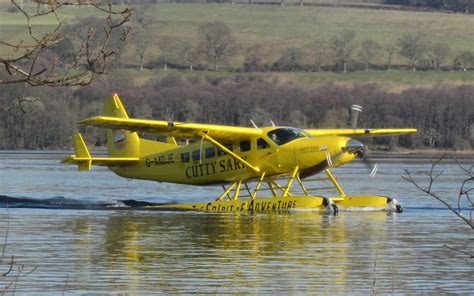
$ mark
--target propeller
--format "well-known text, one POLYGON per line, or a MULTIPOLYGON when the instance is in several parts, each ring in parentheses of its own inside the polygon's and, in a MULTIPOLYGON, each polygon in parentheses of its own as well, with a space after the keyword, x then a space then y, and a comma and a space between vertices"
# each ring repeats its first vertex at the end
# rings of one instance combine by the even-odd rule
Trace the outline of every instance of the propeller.
POLYGON ((367 153, 367 147, 363 145, 362 149, 356 151, 357 156, 366 166, 369 169, 371 178, 374 178, 378 170, 378 164, 373 162, 368 158, 367 153))
MULTIPOLYGON (((368 151, 367 146, 356 140, 352 139, 348 141, 347 146, 348 151, 351 152, 356 153, 358 158, 366 165, 370 172, 370 178, 374 178, 378 170, 378 164, 374 163, 367 157, 368 151)), ((363 108, 362 106, 353 104, 351 107, 351 127, 356 130, 359 113, 362 112, 363 108)))
POLYGON ((326 159, 323 161, 301 172, 300 177, 303 179, 313 175, 333 166, 335 161, 337 161, 339 157, 345 153, 356 154, 356 157, 362 160, 362 161, 368 168, 370 172, 370 177, 373 178, 376 174, 378 170, 378 165, 369 160, 367 156, 367 148, 364 144, 357 140, 353 139, 349 139, 347 142, 345 147, 342 147, 340 151, 335 154, 331 155, 329 151, 326 152, 326 159))
MULTIPOLYGON (((367 157, 368 151, 367 147, 361 142, 357 140, 353 139, 349 139, 344 147, 342 147, 340 151, 333 155, 332 156, 328 150, 326 153, 326 159, 310 168, 306 169, 300 173, 300 178, 303 179, 313 175, 333 166, 334 162, 344 153, 356 154, 356 157, 360 159, 369 170, 371 178, 375 177, 378 170, 378 164, 374 163, 367 157)), ((350 124, 353 129, 357 129, 358 114, 364 110, 362 106, 353 104, 351 108, 350 124)))

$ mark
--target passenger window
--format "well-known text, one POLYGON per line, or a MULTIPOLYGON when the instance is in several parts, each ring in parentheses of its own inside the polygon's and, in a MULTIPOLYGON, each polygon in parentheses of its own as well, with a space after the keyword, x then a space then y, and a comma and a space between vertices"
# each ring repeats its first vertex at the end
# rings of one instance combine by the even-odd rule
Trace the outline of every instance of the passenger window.
POLYGON ((181 153, 181 162, 189 162, 190 160, 190 153, 188 152, 184 152, 186 153, 181 153))
POLYGON ((244 141, 241 141, 240 144, 240 150, 241 152, 245 152, 251 150, 251 142, 248 140, 244 141))
POLYGON ((208 160, 208 158, 212 158, 216 156, 216 149, 213 147, 209 147, 207 148, 206 148, 205 152, 205 156, 208 160))
POLYGON ((259 138, 257 141, 257 148, 258 150, 265 149, 269 148, 270 146, 263 138, 259 138))
POLYGON ((201 150, 194 150, 192 153, 192 159, 193 161, 197 161, 201 160, 201 150))
MULTIPOLYGON (((224 144, 225 147, 231 151, 233 151, 233 147, 232 144, 224 144)), ((217 154, 219 155, 217 156, 222 156, 226 154, 223 150, 219 149, 217 154)))

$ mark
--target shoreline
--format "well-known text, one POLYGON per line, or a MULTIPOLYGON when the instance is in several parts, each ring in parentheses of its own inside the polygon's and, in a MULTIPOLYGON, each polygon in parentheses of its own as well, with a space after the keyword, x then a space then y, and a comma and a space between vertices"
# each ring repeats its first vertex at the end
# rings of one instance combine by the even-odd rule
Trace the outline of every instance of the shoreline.
MULTIPOLYGON (((400 150, 393 150, 389 151, 377 150, 369 150, 368 154, 370 158, 392 158, 396 157, 411 158, 441 158, 444 154, 447 159, 460 158, 466 159, 474 158, 474 150, 451 150, 415 149, 411 150, 407 149, 402 149, 400 150)), ((73 150, 60 149, 44 150, 34 150, 20 149, 16 150, 6 149, 4 150, 0 149, 0 158, 7 156, 18 158, 22 156, 30 156, 26 158, 56 158, 60 159, 75 153, 73 150)), ((90 151, 92 155, 107 156, 107 150, 103 147, 98 149, 91 149, 90 151)))

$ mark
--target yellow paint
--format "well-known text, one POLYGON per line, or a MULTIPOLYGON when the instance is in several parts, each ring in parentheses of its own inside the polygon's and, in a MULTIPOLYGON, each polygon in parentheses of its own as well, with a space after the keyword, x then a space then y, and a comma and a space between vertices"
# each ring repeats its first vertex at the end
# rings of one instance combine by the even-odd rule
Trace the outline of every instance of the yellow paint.
MULTIPOLYGON (((285 127, 273 127, 254 128, 192 123, 137 119, 130 118, 118 96, 115 95, 104 100, 104 115, 85 119, 79 123, 106 128, 109 157, 100 158, 91 156, 80 134, 73 135, 76 154, 65 158, 63 162, 77 164, 80 170, 89 170, 93 164, 106 166, 118 175, 127 178, 196 185, 223 184, 233 184, 217 199, 223 201, 225 196, 232 196, 233 201, 225 201, 228 206, 242 209, 245 202, 239 199, 241 185, 245 186, 250 195, 250 199, 261 200, 257 195, 262 183, 267 184, 274 198, 304 198, 298 203, 304 208, 320 206, 313 202, 322 198, 305 199, 310 195, 299 176, 308 176, 325 171, 340 195, 333 201, 340 205, 371 206, 383 203, 383 198, 366 197, 355 199, 348 197, 329 170, 352 161, 357 156, 353 149, 360 146, 349 146, 350 136, 355 136, 412 133, 416 129, 335 129, 303 130, 285 127), (139 137, 138 132, 144 132, 167 137, 165 142, 147 140, 139 137), (291 187, 295 178, 305 193, 304 197, 297 197, 291 191, 291 187), (274 180, 284 175, 288 177, 286 187, 281 186, 274 180), (180 139, 191 139, 195 141, 186 145, 178 145, 180 139), (248 185, 252 181, 259 181, 252 194, 248 185)), ((207 207, 208 203, 194 204, 197 208, 207 207)))
POLYGON ((201 202, 185 204, 176 204, 153 206, 147 207, 148 209, 173 210, 190 210, 216 212, 247 212, 251 211, 256 212, 263 212, 277 210, 309 209, 317 209, 321 210, 326 207, 323 205, 324 197, 318 196, 301 196, 297 197, 279 197, 275 198, 271 197, 267 198, 258 198, 251 200, 244 200, 242 199, 236 200, 206 202, 201 202))
MULTIPOLYGON (((246 199, 230 200, 222 201, 175 204, 150 206, 145 209, 166 210, 200 211, 213 212, 263 212, 277 210, 294 210, 298 209, 315 210, 324 210, 328 207, 324 203, 325 196, 299 196, 285 197, 269 197, 257 198, 252 200, 246 199)), ((346 209, 362 207, 381 209, 385 209, 389 200, 386 196, 347 196, 345 197, 332 197, 328 199, 341 209, 346 209)))
POLYGON ((388 201, 388 197, 384 196, 374 196, 363 195, 359 196, 346 196, 341 200, 335 200, 334 198, 330 198, 335 202, 335 204, 343 208, 367 207, 384 207, 386 206, 388 201))

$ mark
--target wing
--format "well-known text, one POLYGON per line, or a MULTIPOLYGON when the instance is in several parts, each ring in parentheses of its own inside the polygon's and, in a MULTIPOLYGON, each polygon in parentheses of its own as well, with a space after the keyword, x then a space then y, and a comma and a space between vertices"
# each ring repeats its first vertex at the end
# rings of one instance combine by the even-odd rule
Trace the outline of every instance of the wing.
POLYGON ((96 116, 81 121, 78 123, 112 129, 123 129, 131 131, 142 132, 179 138, 198 138, 202 137, 202 133, 206 133, 209 136, 217 140, 234 140, 247 139, 253 136, 258 136, 263 134, 262 129, 258 128, 237 127, 220 125, 204 124, 193 123, 173 122, 154 120, 133 119, 101 116, 96 116))
POLYGON ((369 136, 375 137, 373 136, 399 135, 417 132, 417 129, 409 128, 402 128, 398 129, 394 128, 392 129, 314 129, 304 130, 314 136, 369 136))

